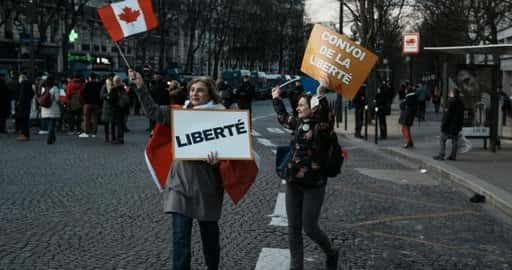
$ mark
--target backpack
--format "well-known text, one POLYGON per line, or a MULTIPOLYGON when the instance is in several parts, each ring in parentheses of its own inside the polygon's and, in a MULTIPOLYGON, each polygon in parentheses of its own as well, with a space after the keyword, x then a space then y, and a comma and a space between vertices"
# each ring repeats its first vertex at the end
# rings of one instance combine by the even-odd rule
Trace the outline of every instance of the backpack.
POLYGON ((344 157, 343 153, 342 148, 339 143, 337 136, 335 132, 331 132, 328 139, 329 144, 327 152, 326 166, 327 176, 331 178, 335 177, 341 173, 341 169, 344 161, 344 157))
POLYGON ((41 96, 38 97, 38 102, 40 105, 41 106, 45 108, 50 108, 52 104, 52 99, 50 91, 52 89, 43 89, 41 96))

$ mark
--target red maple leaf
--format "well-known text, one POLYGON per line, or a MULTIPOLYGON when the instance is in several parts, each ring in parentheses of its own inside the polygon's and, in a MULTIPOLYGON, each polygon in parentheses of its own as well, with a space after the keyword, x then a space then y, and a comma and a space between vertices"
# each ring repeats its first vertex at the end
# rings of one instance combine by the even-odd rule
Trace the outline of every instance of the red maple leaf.
POLYGON ((140 11, 138 10, 133 10, 132 8, 125 6, 122 11, 123 11, 122 13, 118 15, 120 20, 122 20, 126 22, 127 23, 131 23, 137 21, 137 19, 140 15, 140 11))
POLYGON ((415 44, 416 43, 416 39, 411 38, 406 40, 406 44, 411 45, 415 44))

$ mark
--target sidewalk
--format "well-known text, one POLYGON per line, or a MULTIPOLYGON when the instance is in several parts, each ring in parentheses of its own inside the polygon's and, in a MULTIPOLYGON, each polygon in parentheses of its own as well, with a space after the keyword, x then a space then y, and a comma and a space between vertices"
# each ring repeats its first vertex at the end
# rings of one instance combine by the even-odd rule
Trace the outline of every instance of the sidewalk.
MULTIPOLYGON (((476 193, 486 196, 486 203, 490 204, 501 210, 508 215, 512 217, 512 165, 512 142, 503 140, 500 147, 495 154, 489 150, 483 149, 483 139, 470 140, 473 147, 469 152, 457 155, 457 161, 435 161, 432 157, 438 154, 439 146, 441 113, 435 114, 431 107, 427 109, 426 121, 418 123, 416 118, 411 130, 415 148, 411 149, 401 148, 404 143, 398 122, 399 111, 394 108, 391 115, 387 117, 388 139, 384 140, 379 139, 377 146, 374 141, 374 125, 368 125, 368 140, 354 138, 354 110, 349 110, 347 126, 347 132, 344 128, 345 123, 340 123, 339 127, 335 128, 337 132, 355 144, 367 147, 374 147, 381 151, 413 163, 426 170, 440 180, 449 184, 453 184, 463 190, 469 197, 476 193)), ((447 141, 447 154, 451 147, 451 142, 447 141)), ((364 137, 364 125, 362 133, 364 137)))

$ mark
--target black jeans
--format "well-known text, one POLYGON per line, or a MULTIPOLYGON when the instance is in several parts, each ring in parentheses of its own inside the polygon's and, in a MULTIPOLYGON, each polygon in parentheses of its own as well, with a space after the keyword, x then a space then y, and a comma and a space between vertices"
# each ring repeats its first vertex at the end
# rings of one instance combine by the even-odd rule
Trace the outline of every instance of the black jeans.
POLYGON ((125 123, 124 119, 115 119, 112 124, 112 134, 111 132, 112 138, 111 136, 112 141, 117 141, 124 142, 124 137, 125 123))
POLYGON ((50 141, 55 142, 56 138, 56 125, 58 118, 46 118, 48 129, 48 134, 47 141, 50 142, 50 141))
POLYGON ((445 154, 446 142, 449 139, 453 140, 452 141, 452 147, 450 156, 455 158, 457 153, 458 143, 458 135, 453 135, 447 134, 443 132, 440 139, 440 150, 439 155, 440 157, 444 157, 445 154))
MULTIPOLYGON (((191 270, 191 238, 193 219, 189 217, 176 213, 172 213, 173 246, 173 270, 191 270)), ((218 270, 218 267, 220 259, 220 243, 218 221, 198 221, 200 230, 204 257, 208 270, 218 270)))
POLYGON ((383 139, 387 138, 387 129, 386 114, 384 113, 380 113, 379 111, 378 116, 378 117, 380 132, 380 137, 383 139))
POLYGON ((70 117, 70 131, 79 132, 81 128, 81 122, 82 110, 81 108, 79 109, 74 111, 70 111, 69 113, 70 117))
POLYGON ((305 188, 298 187, 292 184, 287 184, 286 195, 286 209, 288 218, 289 244, 291 258, 290 269, 303 269, 303 264, 304 256, 303 247, 302 228, 308 237, 312 239, 328 256, 335 252, 332 247, 330 241, 324 231, 319 227, 318 223, 322 205, 324 200, 325 191, 325 187, 305 188))
POLYGON ((365 112, 364 107, 355 107, 355 135, 361 135, 361 130, 363 125, 363 121, 364 113, 365 112))

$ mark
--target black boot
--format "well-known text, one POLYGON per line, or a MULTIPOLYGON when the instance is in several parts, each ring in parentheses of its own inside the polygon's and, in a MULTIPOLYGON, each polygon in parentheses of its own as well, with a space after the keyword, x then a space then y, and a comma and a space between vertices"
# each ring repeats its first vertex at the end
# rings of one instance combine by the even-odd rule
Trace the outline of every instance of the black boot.
POLYGON ((340 251, 336 250, 335 251, 333 254, 329 255, 327 255, 326 260, 326 270, 337 270, 338 268, 338 264, 339 252, 340 251))

